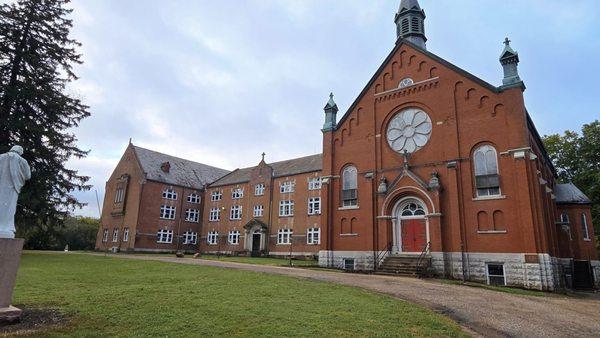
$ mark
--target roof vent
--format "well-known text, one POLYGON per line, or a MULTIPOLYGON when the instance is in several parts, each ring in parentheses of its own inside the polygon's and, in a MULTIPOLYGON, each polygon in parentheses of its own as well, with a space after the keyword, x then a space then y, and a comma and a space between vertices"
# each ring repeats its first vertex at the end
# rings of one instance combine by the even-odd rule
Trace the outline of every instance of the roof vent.
POLYGON ((170 171, 170 167, 171 167, 169 162, 163 162, 161 165, 161 170, 166 173, 169 173, 170 171))

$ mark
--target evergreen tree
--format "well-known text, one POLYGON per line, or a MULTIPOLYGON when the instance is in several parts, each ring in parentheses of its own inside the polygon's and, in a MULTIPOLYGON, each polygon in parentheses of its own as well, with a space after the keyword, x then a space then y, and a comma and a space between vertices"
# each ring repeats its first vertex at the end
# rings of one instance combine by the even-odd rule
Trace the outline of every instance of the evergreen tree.
POLYGON ((83 176, 76 171, 65 167, 66 162, 72 157, 81 158, 86 156, 88 152, 78 148, 73 130, 83 118, 89 116, 88 107, 78 99, 67 92, 66 86, 77 78, 73 71, 73 66, 81 63, 81 56, 76 49, 81 45, 68 36, 73 23, 69 16, 72 10, 66 7, 70 0, 22 0, 0 5, 0 153, 6 152, 12 145, 19 144, 25 148, 25 156, 32 168, 32 179, 26 183, 19 199, 16 220, 20 236, 30 231, 49 231, 62 224, 70 211, 83 205, 71 193, 76 190, 87 190, 89 177, 83 176))

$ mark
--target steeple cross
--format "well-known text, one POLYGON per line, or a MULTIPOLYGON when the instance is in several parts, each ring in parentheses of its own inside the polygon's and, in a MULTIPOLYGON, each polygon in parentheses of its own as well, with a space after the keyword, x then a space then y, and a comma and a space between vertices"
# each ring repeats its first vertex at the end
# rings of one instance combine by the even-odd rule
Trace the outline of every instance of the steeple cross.
POLYGON ((508 39, 510 38, 506 37, 504 41, 504 44, 508 46, 510 44, 511 40, 508 39))
POLYGON ((264 161, 266 153, 264 151, 261 155, 262 157, 262 161, 264 161))

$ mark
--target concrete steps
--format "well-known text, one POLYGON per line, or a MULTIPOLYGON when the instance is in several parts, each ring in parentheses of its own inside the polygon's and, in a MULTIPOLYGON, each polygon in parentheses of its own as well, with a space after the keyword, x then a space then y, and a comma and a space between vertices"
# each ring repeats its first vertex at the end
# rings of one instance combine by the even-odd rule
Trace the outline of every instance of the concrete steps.
POLYGON ((384 275, 403 276, 420 276, 429 266, 431 262, 431 258, 427 256, 422 258, 419 263, 419 256, 411 255, 390 255, 384 259, 377 269, 376 273, 384 275))

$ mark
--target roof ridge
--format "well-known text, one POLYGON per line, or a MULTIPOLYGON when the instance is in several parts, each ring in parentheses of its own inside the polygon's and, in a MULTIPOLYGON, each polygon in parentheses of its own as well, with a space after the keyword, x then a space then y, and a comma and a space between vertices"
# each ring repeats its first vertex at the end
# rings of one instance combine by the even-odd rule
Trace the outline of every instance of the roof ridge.
POLYGON ((224 170, 230 172, 232 171, 228 169, 225 169, 211 165, 187 159, 181 157, 168 154, 154 150, 139 146, 132 144, 132 146, 135 151, 135 148, 144 149, 142 150, 148 151, 177 159, 202 165, 208 167, 216 169, 224 170))

